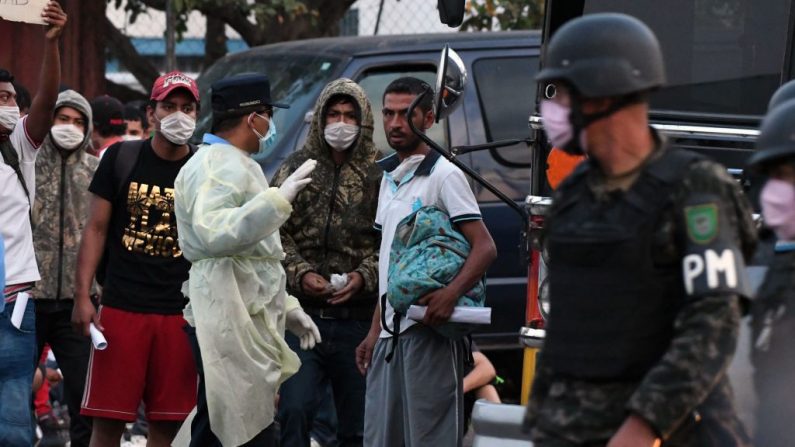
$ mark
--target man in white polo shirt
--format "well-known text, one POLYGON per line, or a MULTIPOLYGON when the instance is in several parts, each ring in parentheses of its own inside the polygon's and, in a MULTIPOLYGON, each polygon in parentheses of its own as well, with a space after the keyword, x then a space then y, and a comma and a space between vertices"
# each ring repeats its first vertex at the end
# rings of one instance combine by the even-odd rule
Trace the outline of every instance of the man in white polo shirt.
MULTIPOLYGON (((423 206, 435 206, 446 212, 470 243, 471 251, 461 271, 447 286, 422 297, 418 303, 429 306, 422 324, 402 318, 399 327, 400 336, 394 349, 394 357, 389 363, 384 359, 392 348, 392 336, 381 327, 380 308, 376 309, 368 336, 357 349, 357 365, 362 373, 367 375, 364 446, 404 445, 408 447, 428 445, 451 446, 461 445, 463 434, 463 360, 466 355, 461 342, 456 342, 441 335, 430 327, 447 322, 458 299, 480 279, 496 256, 495 245, 482 220, 477 202, 462 172, 414 135, 408 125, 408 106, 428 85, 419 79, 407 77, 393 81, 384 92, 383 123, 388 142, 396 153, 378 162, 385 171, 380 190, 375 225, 382 233, 379 260, 379 295, 385 295, 387 288, 390 249, 397 225, 405 217, 423 206)), ((419 129, 427 130, 434 122, 430 94, 418 104, 410 118, 419 129)), ((387 301, 385 319, 391 332, 394 312, 387 301)))
MULTIPOLYGON (((36 354, 34 303, 28 302, 19 325, 12 325, 10 320, 20 294, 25 293, 40 279, 33 247, 30 213, 35 191, 35 160, 37 150, 51 128, 60 79, 59 38, 68 17, 57 3, 51 0, 42 11, 42 18, 46 23, 44 53, 37 95, 33 99, 29 114, 21 119, 12 74, 0 68, 0 191, 0 235, 5 243, 5 286, 3 290, 5 307, 0 314, 0 446, 32 445, 33 440, 31 416, 29 404, 36 354)), ((10 42, 3 45, 14 45, 10 42)))

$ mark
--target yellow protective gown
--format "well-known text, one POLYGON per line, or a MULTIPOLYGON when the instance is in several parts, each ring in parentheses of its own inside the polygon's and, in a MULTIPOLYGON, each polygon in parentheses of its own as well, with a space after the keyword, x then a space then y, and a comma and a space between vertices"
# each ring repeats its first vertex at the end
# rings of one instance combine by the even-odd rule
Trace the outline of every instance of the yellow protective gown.
POLYGON ((284 258, 278 229, 290 216, 292 207, 275 188, 269 187, 260 167, 247 153, 228 144, 214 144, 200 149, 181 170, 175 182, 175 205, 180 245, 186 258, 193 262, 186 290, 191 302, 184 311, 186 320, 195 327, 202 354, 210 422, 213 431, 224 446, 238 446, 248 441, 273 422, 275 407, 274 398, 280 384, 298 370, 301 361, 284 341, 285 313, 299 306, 298 301, 285 293, 286 276, 280 261, 284 258))

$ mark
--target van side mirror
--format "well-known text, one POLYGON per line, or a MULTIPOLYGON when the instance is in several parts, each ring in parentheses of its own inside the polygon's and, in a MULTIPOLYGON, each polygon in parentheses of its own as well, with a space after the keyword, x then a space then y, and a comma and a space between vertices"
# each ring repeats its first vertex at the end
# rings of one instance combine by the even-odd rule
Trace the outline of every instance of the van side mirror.
POLYGON ((457 27, 462 24, 465 10, 465 0, 438 0, 437 7, 439 11, 440 21, 450 27, 457 27))
POLYGON ((456 52, 446 45, 442 51, 437 73, 433 106, 434 104, 435 119, 437 123, 451 114, 459 104, 459 100, 463 95, 467 80, 467 71, 463 62, 456 52))

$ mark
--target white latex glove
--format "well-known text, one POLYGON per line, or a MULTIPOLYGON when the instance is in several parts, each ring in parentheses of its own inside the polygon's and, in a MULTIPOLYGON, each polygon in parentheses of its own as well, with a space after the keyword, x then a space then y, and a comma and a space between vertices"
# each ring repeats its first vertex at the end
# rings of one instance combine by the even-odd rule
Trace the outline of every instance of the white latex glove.
POLYGON ((286 328, 300 339, 300 346, 302 350, 309 350, 322 341, 317 327, 310 317, 300 308, 295 308, 287 313, 286 318, 286 328))
POLYGON ((308 159, 290 175, 286 178, 278 190, 281 194, 288 202, 292 202, 300 191, 309 183, 311 182, 311 178, 308 178, 317 165, 317 161, 313 159, 308 159))

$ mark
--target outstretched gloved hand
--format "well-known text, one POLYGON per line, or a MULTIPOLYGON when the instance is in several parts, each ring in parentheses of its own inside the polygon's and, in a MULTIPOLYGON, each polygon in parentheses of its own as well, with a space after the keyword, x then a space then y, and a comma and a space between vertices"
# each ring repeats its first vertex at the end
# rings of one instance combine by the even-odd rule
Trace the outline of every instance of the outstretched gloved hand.
POLYGON ((309 316, 299 307, 288 312, 286 316, 286 328, 300 339, 300 347, 304 350, 309 350, 322 341, 318 328, 309 316))
POLYGON ((297 195, 311 180, 310 175, 317 165, 317 161, 313 159, 308 159, 289 176, 287 177, 279 188, 279 191, 286 200, 292 203, 297 195))

